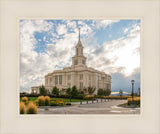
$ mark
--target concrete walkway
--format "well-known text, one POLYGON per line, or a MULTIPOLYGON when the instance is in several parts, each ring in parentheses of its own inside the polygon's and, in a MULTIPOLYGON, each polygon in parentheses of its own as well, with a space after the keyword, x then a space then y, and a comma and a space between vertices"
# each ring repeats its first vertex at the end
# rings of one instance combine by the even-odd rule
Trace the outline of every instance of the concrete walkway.
POLYGON ((99 100, 99 103, 96 103, 96 100, 92 105, 92 101, 91 101, 87 104, 83 102, 81 105, 80 102, 76 103, 71 103, 74 105, 70 106, 65 106, 59 107, 61 106, 55 106, 39 107, 38 110, 38 114, 140 114, 140 108, 128 108, 118 107, 119 104, 122 104, 128 102, 125 100, 111 100, 113 101, 100 102, 99 100))

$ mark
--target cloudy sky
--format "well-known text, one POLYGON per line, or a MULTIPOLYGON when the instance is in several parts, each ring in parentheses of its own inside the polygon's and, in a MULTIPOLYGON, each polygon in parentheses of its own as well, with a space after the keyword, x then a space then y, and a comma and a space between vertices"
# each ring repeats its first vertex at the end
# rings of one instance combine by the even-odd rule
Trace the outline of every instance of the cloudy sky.
POLYGON ((118 91, 121 89, 124 91, 131 92, 131 80, 134 79, 135 81, 135 92, 140 86, 140 20, 21 20, 20 23, 20 91, 29 91, 32 86, 38 86, 44 84, 44 76, 48 73, 53 72, 53 70, 61 69, 71 65, 71 59, 75 54, 75 46, 78 41, 78 28, 81 27, 81 41, 84 47, 84 54, 87 58, 87 65, 101 71, 108 73, 112 76, 112 91, 118 91))

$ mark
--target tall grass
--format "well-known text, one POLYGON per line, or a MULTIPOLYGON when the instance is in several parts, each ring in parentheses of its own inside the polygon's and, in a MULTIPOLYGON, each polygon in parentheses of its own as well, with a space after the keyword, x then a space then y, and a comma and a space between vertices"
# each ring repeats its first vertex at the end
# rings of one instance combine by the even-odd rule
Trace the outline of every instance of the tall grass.
POLYGON ((39 106, 45 106, 45 97, 43 96, 39 96, 38 98, 38 102, 39 106))
MULTIPOLYGON (((139 106, 140 106, 140 97, 135 97, 133 98, 134 102, 134 105, 139 106)), ((131 105, 132 103, 132 97, 129 97, 127 100, 128 105, 131 105)))
POLYGON ((45 98, 45 105, 48 106, 50 105, 50 97, 48 96, 43 97, 45 98))
POLYGON ((22 103, 23 101, 26 105, 28 102, 28 98, 27 97, 23 97, 22 99, 22 103))
POLYGON ((27 114, 37 114, 37 107, 34 103, 33 105, 33 102, 30 102, 28 105, 27 110, 27 114))
POLYGON ((25 114, 25 106, 24 102, 20 102, 20 114, 25 114))
POLYGON ((94 97, 94 95, 87 95, 83 98, 86 99, 93 99, 94 97))

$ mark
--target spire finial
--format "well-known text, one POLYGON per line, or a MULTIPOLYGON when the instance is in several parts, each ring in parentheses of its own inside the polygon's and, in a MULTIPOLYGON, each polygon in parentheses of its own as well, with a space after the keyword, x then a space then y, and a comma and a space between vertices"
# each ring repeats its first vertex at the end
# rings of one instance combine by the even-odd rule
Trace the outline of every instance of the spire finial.
POLYGON ((80 39, 80 26, 79 28, 79 41, 80 39))

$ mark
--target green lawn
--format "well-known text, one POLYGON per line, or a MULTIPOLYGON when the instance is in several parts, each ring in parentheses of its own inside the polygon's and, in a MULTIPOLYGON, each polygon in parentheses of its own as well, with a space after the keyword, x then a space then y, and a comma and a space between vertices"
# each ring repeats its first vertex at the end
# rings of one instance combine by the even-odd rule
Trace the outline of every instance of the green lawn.
MULTIPOLYGON (((62 99, 66 102, 70 102, 70 99, 68 98, 51 98, 50 97, 51 101, 57 99, 55 100, 62 99)), ((37 100, 38 97, 28 97, 29 102, 30 101, 34 101, 33 102, 37 100)), ((77 99, 71 99, 71 102, 76 102, 85 101, 87 100, 77 99)), ((21 101, 22 96, 20 99, 21 101)))

